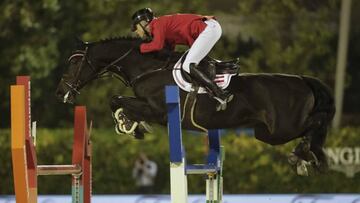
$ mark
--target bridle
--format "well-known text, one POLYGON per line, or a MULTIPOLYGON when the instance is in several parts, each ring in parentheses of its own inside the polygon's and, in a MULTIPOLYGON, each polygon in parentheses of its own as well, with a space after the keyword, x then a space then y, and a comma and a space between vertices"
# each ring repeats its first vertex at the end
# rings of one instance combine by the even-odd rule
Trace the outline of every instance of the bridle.
MULTIPOLYGON (((88 53, 88 47, 86 47, 85 50, 80 50, 76 53, 70 56, 68 60, 69 61, 76 57, 82 57, 81 64, 80 62, 79 67, 74 76, 75 82, 71 83, 69 82, 65 82, 65 84, 69 87, 71 91, 77 93, 75 94, 80 94, 80 93, 79 89, 85 85, 89 82, 96 79, 115 75, 106 75, 104 74, 109 73, 111 67, 115 66, 119 72, 120 70, 121 72, 122 66, 117 65, 117 63, 124 59, 126 57, 127 57, 134 48, 131 48, 125 53, 121 56, 110 63, 103 68, 102 67, 102 71, 98 72, 87 55, 88 53), (84 62, 85 63, 89 66, 93 73, 89 74, 93 76, 91 77, 90 77, 83 81, 80 80, 79 76, 84 66, 84 62)), ((128 80, 123 79, 119 77, 115 76, 116 77, 123 82, 126 86, 130 86, 130 82, 128 82, 128 80)), ((69 94, 70 92, 66 93, 69 94)))
POLYGON ((129 50, 119 57, 107 65, 99 71, 95 67, 90 59, 88 55, 88 46, 86 46, 85 50, 77 50, 74 54, 69 57, 68 61, 70 61, 76 57, 82 57, 81 63, 79 65, 73 78, 74 78, 71 82, 65 81, 64 83, 70 90, 63 97, 64 104, 67 100, 71 93, 81 94, 79 90, 89 82, 96 79, 108 77, 114 77, 122 82, 125 86, 129 87, 133 87, 140 79, 151 75, 160 71, 167 71, 172 70, 167 68, 170 62, 169 58, 164 65, 160 68, 149 70, 139 75, 132 79, 128 78, 128 76, 122 73, 123 66, 116 64, 125 59, 134 49, 134 47, 130 48, 129 50), (88 65, 92 71, 89 78, 85 80, 80 80, 80 75, 84 66, 84 63, 88 65), (116 71, 119 75, 115 74, 113 67, 115 67, 116 71))

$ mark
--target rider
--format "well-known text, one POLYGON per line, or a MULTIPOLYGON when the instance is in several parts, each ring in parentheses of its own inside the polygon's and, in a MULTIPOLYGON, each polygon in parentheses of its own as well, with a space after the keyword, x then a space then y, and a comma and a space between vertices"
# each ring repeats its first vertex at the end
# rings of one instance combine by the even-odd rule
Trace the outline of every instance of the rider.
POLYGON ((151 41, 140 44, 140 52, 145 53, 159 51, 166 46, 171 48, 173 50, 176 45, 188 45, 190 48, 183 64, 183 69, 187 72, 201 84, 210 89, 216 99, 223 108, 219 108, 223 110, 226 108, 226 104, 232 100, 233 95, 217 86, 215 82, 210 79, 207 75, 200 71, 197 67, 199 63, 210 51, 221 36, 222 30, 220 25, 213 16, 204 16, 193 14, 178 14, 155 17, 151 9, 149 8, 144 8, 135 12, 132 17, 132 31, 142 38, 151 41))

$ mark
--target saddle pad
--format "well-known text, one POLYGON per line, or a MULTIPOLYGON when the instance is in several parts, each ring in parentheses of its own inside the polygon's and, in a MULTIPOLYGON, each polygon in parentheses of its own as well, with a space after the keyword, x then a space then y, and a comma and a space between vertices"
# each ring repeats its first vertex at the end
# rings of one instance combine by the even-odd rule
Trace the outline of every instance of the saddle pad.
MULTIPOLYGON (((182 64, 181 62, 182 56, 174 66, 173 71, 172 70, 174 80, 179 87, 183 90, 187 92, 194 91, 194 88, 193 88, 191 83, 190 83, 185 80, 184 79, 181 73, 182 64)), ((231 77, 237 74, 217 74, 214 80, 214 81, 219 87, 223 89, 227 88, 230 83, 231 77)), ((200 86, 198 93, 198 94, 202 94, 207 93, 207 90, 205 88, 201 87, 200 86)))

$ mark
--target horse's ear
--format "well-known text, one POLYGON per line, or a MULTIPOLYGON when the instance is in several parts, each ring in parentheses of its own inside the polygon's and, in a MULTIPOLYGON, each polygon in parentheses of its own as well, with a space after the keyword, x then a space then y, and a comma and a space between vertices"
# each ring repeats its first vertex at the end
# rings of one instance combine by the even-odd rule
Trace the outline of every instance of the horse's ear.
POLYGON ((80 48, 85 46, 85 44, 83 40, 78 36, 75 37, 76 47, 80 48))

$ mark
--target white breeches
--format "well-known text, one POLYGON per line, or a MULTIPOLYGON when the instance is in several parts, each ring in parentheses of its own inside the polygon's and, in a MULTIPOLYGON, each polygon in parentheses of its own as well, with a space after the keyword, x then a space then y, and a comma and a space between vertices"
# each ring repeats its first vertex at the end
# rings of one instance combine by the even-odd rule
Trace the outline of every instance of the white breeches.
POLYGON ((192 63, 198 64, 211 50, 212 48, 219 39, 221 37, 222 31, 220 24, 215 20, 213 19, 212 19, 204 21, 207 25, 205 29, 200 33, 198 37, 194 42, 189 51, 183 64, 183 68, 186 72, 190 73, 190 70, 189 65, 192 63))

